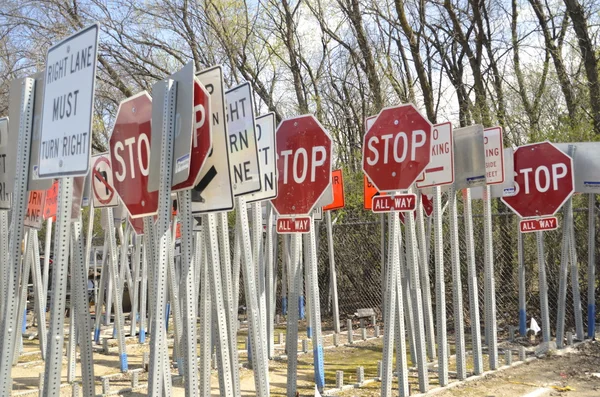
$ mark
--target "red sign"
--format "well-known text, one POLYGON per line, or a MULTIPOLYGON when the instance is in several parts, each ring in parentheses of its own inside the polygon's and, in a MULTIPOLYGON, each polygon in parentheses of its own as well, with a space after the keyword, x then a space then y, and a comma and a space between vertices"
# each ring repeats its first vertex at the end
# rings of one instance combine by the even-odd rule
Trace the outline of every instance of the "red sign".
POLYGON ((135 232, 138 236, 144 235, 144 220, 141 218, 136 218, 134 219, 130 217, 129 216, 128 220, 131 226, 135 232))
POLYGON ((148 182, 151 132, 152 98, 145 91, 121 102, 118 110, 116 122, 111 135, 109 144, 114 186, 132 218, 147 216, 156 214, 158 207, 158 191, 148 192, 148 182))
POLYGON ((209 155, 212 145, 211 125, 209 115, 211 115, 210 104, 210 96, 204 87, 199 81, 197 77, 194 77, 194 108, 193 106, 194 122, 193 127, 194 131, 192 140, 191 159, 189 167, 189 174, 187 180, 172 187, 172 191, 177 191, 187 189, 191 189, 199 183, 200 171, 209 155))
MULTIPOLYGON (((421 203, 423 207, 423 210, 426 216, 429 217, 433 214, 433 199, 431 195, 421 194, 421 203)), ((400 220, 403 224, 405 223, 404 212, 400 212, 399 215, 400 220)), ((414 213, 413 211, 413 218, 416 219, 417 214, 416 210, 414 213)))
POLYGON ((556 217, 547 217, 549 218, 532 219, 524 220, 520 221, 520 229, 521 233, 525 233, 537 231, 543 231, 554 230, 558 228, 558 221, 556 217))
POLYGON ((389 195, 383 196, 377 196, 373 197, 372 211, 376 213, 383 212, 389 212, 393 211, 406 212, 414 211, 416 207, 416 194, 399 194, 394 196, 389 195))
POLYGON ((276 229, 277 233, 281 234, 304 233, 308 233, 310 230, 310 217, 301 217, 289 218, 281 217, 277 219, 276 229))
POLYGON ((44 219, 55 218, 57 211, 58 189, 58 180, 55 180, 51 188, 46 191, 46 194, 43 213, 44 213, 44 219))
POLYGON ((333 201, 332 203, 328 205, 323 207, 323 211, 340 209, 345 206, 344 189, 342 173, 342 170, 334 170, 331 174, 332 183, 333 201))
POLYGON ((364 136, 363 149, 363 170, 379 191, 391 191, 406 190, 414 183, 430 162, 432 125, 411 103, 396 107, 383 109, 372 126, 364 136))
POLYGON ((281 122, 276 132, 277 169, 278 173, 278 196, 271 201, 278 214, 286 216, 299 215, 309 215, 331 181, 331 164, 332 142, 331 138, 313 115, 304 115, 294 118, 285 120, 281 122))
POLYGON ((523 218, 553 216, 564 203, 574 193, 573 160, 549 142, 520 146, 514 152, 514 191, 512 195, 502 197, 502 201, 516 213, 523 218))

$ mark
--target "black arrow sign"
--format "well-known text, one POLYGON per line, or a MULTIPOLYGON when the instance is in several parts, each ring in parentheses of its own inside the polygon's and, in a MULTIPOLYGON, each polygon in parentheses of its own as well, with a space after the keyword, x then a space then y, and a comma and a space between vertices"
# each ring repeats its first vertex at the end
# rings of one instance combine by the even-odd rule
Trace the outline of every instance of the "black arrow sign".
POLYGON ((203 203, 206 201, 202 197, 203 192, 217 175, 217 171, 215 166, 212 166, 206 174, 197 185, 196 185, 192 191, 192 202, 199 202, 203 203))

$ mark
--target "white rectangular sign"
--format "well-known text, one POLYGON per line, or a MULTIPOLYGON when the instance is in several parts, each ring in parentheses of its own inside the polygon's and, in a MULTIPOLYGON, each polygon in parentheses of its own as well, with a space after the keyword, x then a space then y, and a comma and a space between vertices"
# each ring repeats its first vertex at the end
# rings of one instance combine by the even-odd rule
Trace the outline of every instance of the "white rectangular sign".
POLYGON ((485 169, 486 167, 486 183, 489 185, 502 184, 504 181, 504 161, 503 138, 503 132, 501 127, 494 127, 490 128, 484 129, 485 169))
POLYGON ((261 187, 261 177, 255 128, 253 99, 250 85, 247 81, 231 89, 225 93, 228 136, 228 143, 232 173, 233 192, 235 196, 243 195, 260 191, 261 187))
MULTIPOLYGON (((503 183, 492 185, 490 187, 491 198, 499 198, 511 195, 514 190, 514 173, 513 148, 504 148, 504 173, 505 177, 503 183)), ((471 189, 471 199, 483 199, 484 191, 484 186, 479 186, 471 189)))
POLYGON ((44 96, 41 126, 41 142, 38 175, 42 178, 69 176, 84 176, 88 173, 90 159, 92 126, 99 26, 94 24, 67 38, 49 49, 47 54, 44 96))
POLYGON ((454 153, 455 185, 456 189, 471 188, 477 186, 482 186, 486 184, 483 128, 480 124, 462 128, 454 130, 454 153))
POLYGON ((453 146, 452 124, 449 122, 434 125, 432 132, 431 155, 429 164, 423 174, 423 179, 416 182, 417 188, 422 188, 452 184, 454 181, 454 165, 453 146))
POLYGON ((216 66, 200 72, 196 76, 210 94, 210 104, 212 115, 208 117, 212 125, 212 149, 205 163, 200 172, 200 181, 192 191, 192 213, 197 214, 212 212, 231 211, 234 207, 233 193, 231 179, 231 171, 228 148, 228 137, 225 110, 225 102, 223 84, 223 74, 221 66, 216 66))
POLYGON ((267 114, 256 118, 256 130, 258 146, 260 167, 260 171, 262 175, 261 190, 255 193, 251 193, 248 197, 248 202, 267 200, 277 197, 277 177, 275 135, 275 114, 271 112, 267 114))
POLYGON ((11 196, 8 192, 7 188, 7 184, 14 182, 14 175, 8 175, 6 167, 6 160, 8 152, 8 130, 9 120, 6 116, 0 119, 0 187, 0 209, 10 209, 11 205, 11 196))

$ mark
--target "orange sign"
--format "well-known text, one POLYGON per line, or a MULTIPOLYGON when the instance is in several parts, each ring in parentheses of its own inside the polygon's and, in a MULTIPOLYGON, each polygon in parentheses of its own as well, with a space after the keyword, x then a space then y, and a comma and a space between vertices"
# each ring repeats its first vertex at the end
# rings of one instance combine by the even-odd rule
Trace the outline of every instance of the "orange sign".
POLYGON ((55 180, 51 188, 46 191, 46 195, 45 200, 43 213, 44 215, 44 219, 55 218, 57 211, 58 189, 58 180, 55 180))
POLYGON ((340 209, 345 206, 344 189, 343 183, 342 170, 334 170, 331 175, 332 179, 333 202, 328 205, 323 207, 323 211, 340 209))
POLYGON ((364 210, 372 210, 372 200, 374 196, 383 195, 387 194, 378 192, 376 188, 368 179, 364 174, 364 181, 363 188, 364 196, 363 194, 364 200, 364 210))
POLYGON ((28 204, 27 208, 27 212, 24 219, 24 225, 33 228, 37 229, 41 229, 43 222, 43 208, 45 200, 45 190, 35 190, 29 192, 28 204))

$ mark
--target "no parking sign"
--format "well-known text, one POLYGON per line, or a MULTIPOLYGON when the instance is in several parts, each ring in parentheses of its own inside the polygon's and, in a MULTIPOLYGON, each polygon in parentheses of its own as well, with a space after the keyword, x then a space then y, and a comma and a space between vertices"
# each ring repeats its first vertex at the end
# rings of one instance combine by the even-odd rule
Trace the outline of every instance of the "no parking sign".
POLYGON ((113 184, 113 175, 110 160, 107 153, 93 156, 92 161, 93 166, 92 171, 92 184, 91 182, 94 202, 94 207, 98 208, 113 207, 117 206, 119 202, 118 196, 113 184))

